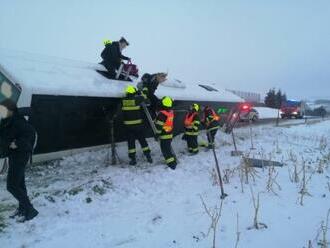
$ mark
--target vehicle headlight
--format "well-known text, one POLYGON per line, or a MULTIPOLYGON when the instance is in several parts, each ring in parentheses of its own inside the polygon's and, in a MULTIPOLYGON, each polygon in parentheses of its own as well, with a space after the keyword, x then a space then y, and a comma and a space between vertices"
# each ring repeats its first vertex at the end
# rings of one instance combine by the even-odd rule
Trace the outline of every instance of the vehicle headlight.
POLYGON ((292 114, 297 115, 299 113, 295 112, 292 112, 292 114))

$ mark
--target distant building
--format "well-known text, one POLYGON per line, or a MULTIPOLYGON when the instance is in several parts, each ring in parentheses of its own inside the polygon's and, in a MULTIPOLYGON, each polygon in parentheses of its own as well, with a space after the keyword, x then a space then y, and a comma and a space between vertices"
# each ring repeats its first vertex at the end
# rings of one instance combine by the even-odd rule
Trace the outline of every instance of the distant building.
POLYGON ((244 99, 245 101, 249 102, 253 102, 260 103, 261 101, 261 94, 252 92, 248 92, 235 90, 225 89, 230 92, 231 92, 236 95, 244 99))

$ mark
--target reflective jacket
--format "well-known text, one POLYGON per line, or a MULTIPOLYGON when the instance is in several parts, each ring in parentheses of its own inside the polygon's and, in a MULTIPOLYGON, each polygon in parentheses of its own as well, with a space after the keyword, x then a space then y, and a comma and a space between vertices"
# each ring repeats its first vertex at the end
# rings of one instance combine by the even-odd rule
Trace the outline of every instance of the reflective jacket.
POLYGON ((172 110, 161 110, 158 114, 155 121, 155 125, 157 130, 157 134, 158 134, 160 139, 172 139, 173 137, 173 132, 174 122, 173 124, 174 116, 174 111, 172 110))
POLYGON ((218 116, 212 108, 209 108, 205 110, 204 111, 203 121, 206 127, 206 129, 210 131, 211 130, 217 129, 219 128, 219 124, 220 116, 218 116))
POLYGON ((140 105, 143 101, 144 100, 142 96, 131 94, 129 94, 121 100, 121 108, 123 115, 123 121, 124 125, 128 126, 139 125, 143 124, 142 108, 140 105))
POLYGON ((185 134, 188 135, 195 135, 195 136, 199 134, 200 119, 197 112, 195 111, 191 111, 186 114, 184 122, 185 130, 185 134))

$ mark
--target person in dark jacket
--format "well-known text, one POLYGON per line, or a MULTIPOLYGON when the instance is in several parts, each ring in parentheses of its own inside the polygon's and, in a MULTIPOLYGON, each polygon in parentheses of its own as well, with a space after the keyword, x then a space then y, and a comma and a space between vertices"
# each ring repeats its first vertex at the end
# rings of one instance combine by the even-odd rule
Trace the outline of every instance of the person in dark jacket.
POLYGON ((143 152, 148 162, 152 164, 152 159, 150 153, 150 149, 146 140, 144 133, 145 128, 143 114, 141 104, 144 100, 143 96, 138 95, 135 87, 129 85, 126 89, 126 96, 122 100, 121 108, 123 115, 123 122, 126 129, 127 140, 128 144, 128 153, 130 160, 130 165, 136 165, 136 153, 135 140, 137 139, 141 146, 143 152))
POLYGON ((198 104, 194 103, 191 107, 190 111, 186 114, 184 122, 185 129, 184 138, 186 140, 188 148, 189 153, 193 154, 197 154, 199 150, 198 147, 198 140, 200 121, 199 112, 199 108, 200 108, 198 104))
POLYGON ((118 41, 111 42, 109 41, 105 41, 105 47, 101 54, 101 56, 103 60, 101 63, 108 71, 111 77, 115 79, 116 75, 116 70, 118 70, 121 64, 122 59, 123 60, 130 60, 130 58, 123 55, 122 56, 122 51, 129 45, 128 41, 124 38, 123 37, 118 41))
POLYGON ((35 129, 26 121, 24 117, 19 114, 16 107, 16 104, 9 99, 7 99, 0 103, 0 111, 2 116, 0 128, 1 153, 1 157, 9 157, 9 167, 7 179, 7 190, 16 198, 19 203, 19 205, 15 212, 9 217, 13 218, 20 215, 19 221, 24 222, 32 219, 38 215, 38 211, 32 205, 28 196, 25 181, 25 172, 26 166, 31 156, 35 142, 36 136, 35 129))
POLYGON ((160 147, 166 163, 170 168, 174 170, 176 167, 177 163, 175 155, 172 148, 171 143, 173 138, 174 116, 174 112, 172 109, 173 101, 170 97, 166 96, 161 99, 162 106, 155 120, 155 124, 157 131, 157 135, 160 141, 160 147))
POLYGON ((142 83, 142 88, 141 93, 144 98, 149 101, 151 106, 150 107, 151 113, 154 117, 156 111, 160 106, 161 105, 159 100, 155 93, 160 83, 166 81, 167 74, 165 73, 160 73, 150 74, 146 73, 141 77, 142 83))
POLYGON ((215 136, 218 130, 220 125, 219 122, 220 118, 212 108, 206 105, 203 111, 203 120, 202 120, 207 132, 208 144, 208 148, 210 149, 214 147, 214 144, 215 136))

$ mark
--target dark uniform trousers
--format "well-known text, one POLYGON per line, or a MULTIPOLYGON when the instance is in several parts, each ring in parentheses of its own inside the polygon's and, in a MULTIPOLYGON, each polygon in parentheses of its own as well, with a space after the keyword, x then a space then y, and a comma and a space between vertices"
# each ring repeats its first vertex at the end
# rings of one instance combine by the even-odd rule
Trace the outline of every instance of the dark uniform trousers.
POLYGON ((144 126, 142 125, 126 125, 127 132, 127 136, 128 148, 129 158, 134 159, 136 155, 136 147, 135 143, 136 139, 138 140, 141 146, 143 152, 146 156, 150 154, 150 149, 144 135, 144 126))
POLYGON ((214 146, 215 136, 218 130, 218 126, 211 128, 207 128, 207 136, 209 147, 212 148, 214 146))
POLYGON ((25 182, 25 173, 26 165, 28 162, 31 154, 27 152, 13 152, 9 157, 9 168, 7 178, 7 190, 18 200, 19 204, 19 209, 28 209, 32 206, 28 196, 27 193, 25 182))
POLYGON ((161 151, 165 159, 166 164, 172 169, 175 169, 177 164, 174 153, 173 152, 172 145, 171 147, 172 138, 168 139, 160 139, 160 145, 161 151))
POLYGON ((103 62, 103 64, 108 71, 110 77, 114 79, 115 79, 116 75, 116 69, 118 69, 117 66, 110 62, 103 62))
POLYGON ((188 151, 191 153, 198 153, 199 150, 198 147, 197 135, 186 135, 186 139, 188 148, 188 151))

